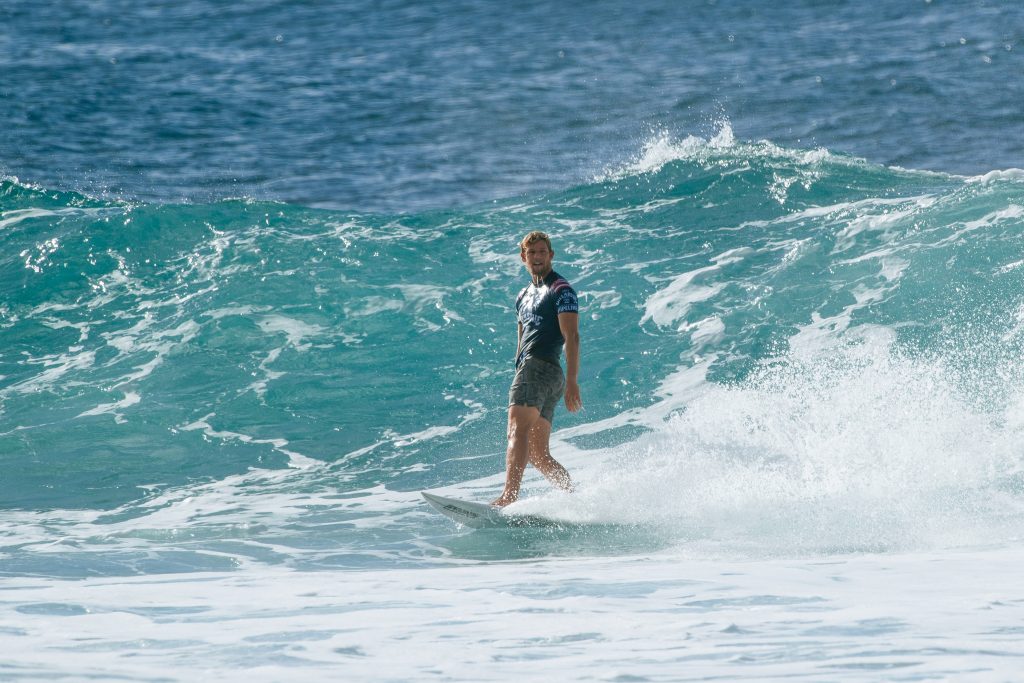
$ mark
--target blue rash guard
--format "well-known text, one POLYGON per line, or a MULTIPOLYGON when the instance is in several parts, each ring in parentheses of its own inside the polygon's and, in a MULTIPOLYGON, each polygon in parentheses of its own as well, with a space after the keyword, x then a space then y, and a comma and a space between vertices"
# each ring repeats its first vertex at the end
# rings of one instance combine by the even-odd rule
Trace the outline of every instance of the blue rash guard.
POLYGON ((519 353, 516 359, 516 368, 520 367, 527 357, 537 358, 558 365, 564 341, 558 321, 558 313, 578 313, 578 301, 576 292, 566 280, 552 270, 544 280, 540 287, 532 283, 522 290, 515 301, 518 320, 523 327, 519 353))

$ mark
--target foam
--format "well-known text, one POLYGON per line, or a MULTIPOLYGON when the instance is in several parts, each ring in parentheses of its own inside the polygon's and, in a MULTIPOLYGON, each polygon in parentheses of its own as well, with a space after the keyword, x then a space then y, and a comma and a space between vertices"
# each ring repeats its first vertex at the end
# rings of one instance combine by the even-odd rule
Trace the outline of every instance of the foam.
POLYGON ((670 284, 651 295, 645 303, 645 312, 639 323, 643 324, 649 320, 662 327, 669 326, 681 319, 685 319, 693 305, 716 296, 728 285, 727 281, 706 285, 700 284, 711 276, 720 272, 723 267, 741 261, 751 250, 734 250, 721 254, 714 259, 712 265, 686 272, 673 278, 670 284))
POLYGON ((996 182, 1007 181, 1014 182, 1024 180, 1024 170, 1015 168, 1003 170, 993 170, 981 175, 964 178, 965 182, 979 184, 988 184, 996 182))
POLYGON ((650 553, 606 559, 569 558, 527 563, 463 563, 448 549, 446 569, 300 572, 276 568, 170 577, 91 578, 72 582, 25 578, 0 580, 6 597, 0 618, 15 626, 0 632, 8 672, 27 677, 120 677, 145 679, 157 672, 169 680, 277 681, 298 675, 315 678, 327 671, 343 670, 348 680, 477 680, 514 677, 528 682, 570 677, 612 681, 656 679, 683 666, 688 678, 777 679, 802 677, 865 680, 861 672, 911 671, 915 677, 1013 680, 1024 648, 1015 636, 1024 612, 1019 602, 1001 597, 1016 594, 1023 555, 1018 549, 993 549, 953 554, 838 557, 829 562, 699 562, 674 553, 650 553))
POLYGON ((442 317, 443 325, 449 325, 455 322, 462 322, 464 318, 450 308, 445 306, 445 298, 451 294, 450 288, 420 284, 397 284, 389 287, 400 291, 405 303, 401 310, 410 309, 411 314, 414 318, 414 323, 417 327, 430 331, 438 331, 442 326, 429 320, 424 314, 428 309, 433 309, 439 312, 442 317))
POLYGON ((228 430, 217 430, 210 424, 209 420, 217 415, 214 413, 210 413, 200 419, 179 427, 180 431, 191 431, 200 430, 207 438, 222 440, 235 440, 245 443, 270 445, 276 450, 287 456, 289 466, 302 469, 314 466, 319 462, 288 448, 289 442, 283 438, 260 439, 241 433, 228 430))
POLYGON ((987 214, 981 218, 973 221, 969 221, 957 224, 957 228, 952 233, 940 240, 936 240, 932 244, 933 248, 938 248, 962 242, 965 235, 980 230, 987 230, 1006 222, 1010 222, 1016 224, 1020 222, 1018 219, 1024 218, 1024 207, 1016 204, 1010 204, 1004 208, 987 214))
POLYGON ((722 150, 735 147, 736 141, 731 125, 727 120, 720 124, 718 133, 706 140, 696 136, 689 136, 678 142, 667 132, 661 132, 645 142, 641 151, 636 158, 617 170, 607 170, 602 174, 594 178, 594 182, 603 182, 620 179, 629 176, 657 172, 667 164, 677 160, 694 158, 709 150, 722 150))
MULTIPOLYGON (((824 148, 797 150, 781 147, 767 140, 755 142, 738 142, 730 121, 719 121, 717 133, 706 139, 691 134, 680 140, 665 131, 658 132, 644 142, 640 151, 635 157, 619 167, 610 167, 594 177, 593 181, 599 183, 619 181, 628 177, 656 173, 672 162, 691 160, 701 162, 715 161, 723 155, 734 155, 738 161, 770 158, 783 160, 803 168, 802 173, 795 175, 775 175, 768 193, 778 201, 784 204, 789 186, 798 181, 806 187, 820 177, 815 168, 824 163, 839 164, 860 167, 866 166, 867 162, 859 158, 837 155, 824 148)), ((725 176, 735 173, 737 169, 720 169, 725 176)), ((747 170, 749 166, 744 165, 740 170, 747 170)))
POLYGON ((33 377, 19 382, 0 390, 0 396, 12 391, 23 394, 28 394, 43 391, 53 391, 58 388, 59 381, 70 372, 92 368, 96 360, 96 352, 92 350, 84 350, 81 346, 69 348, 68 353, 52 354, 36 358, 28 358, 24 362, 30 365, 42 365, 47 368, 33 377))
POLYGON ((33 208, 12 210, 0 212, 0 230, 11 228, 24 221, 37 218, 58 218, 77 215, 92 216, 99 216, 104 209, 76 208, 49 209, 33 208))
POLYGON ((301 352, 309 349, 309 344, 304 342, 305 338, 318 336, 323 334, 323 328, 317 325, 311 324, 279 314, 262 316, 256 323, 265 334, 274 334, 283 333, 287 339, 286 344, 301 352))
POLYGON ((114 415, 116 424, 124 424, 126 420, 120 410, 136 405, 141 402, 141 398, 139 394, 134 392, 126 392, 123 399, 116 402, 98 405, 97 407, 80 413, 77 417, 83 417, 110 414, 114 415))
MULTIPOLYGON (((630 421, 647 424, 649 430, 632 442, 595 458, 590 454, 572 463, 581 488, 575 497, 545 495, 522 508, 574 522, 639 525, 654 528, 702 552, 755 556, 834 552, 836 548, 892 551, 1014 541, 1024 505, 999 487, 1022 470, 1017 427, 999 425, 1007 418, 981 410, 961 386, 964 379, 940 359, 916 359, 894 352, 891 333, 884 328, 859 328, 782 359, 774 359, 744 383, 723 386, 700 381, 700 368, 690 368, 661 389, 662 402, 645 413, 602 422, 603 430, 630 421), (685 379, 690 380, 675 394, 667 388, 685 379)), ((1012 402, 1008 411, 1024 403, 1012 402)))

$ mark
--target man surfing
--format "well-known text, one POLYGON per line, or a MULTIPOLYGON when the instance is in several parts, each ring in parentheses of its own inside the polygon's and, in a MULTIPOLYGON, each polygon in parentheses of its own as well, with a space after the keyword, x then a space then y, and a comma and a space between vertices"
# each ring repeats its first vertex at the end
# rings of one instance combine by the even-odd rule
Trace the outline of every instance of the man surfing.
POLYGON ((555 406, 564 395, 566 409, 575 413, 583 406, 577 381, 579 364, 578 301, 575 291, 567 281, 552 270, 554 253, 549 236, 538 230, 525 235, 520 244, 520 257, 531 277, 531 283, 517 296, 518 341, 515 376, 509 392, 508 433, 505 488, 492 505, 505 506, 517 500, 527 461, 533 465, 553 484, 566 491, 573 490, 569 473, 550 455, 549 442, 555 406), (564 345, 566 358, 566 370, 564 375, 559 360, 564 345))

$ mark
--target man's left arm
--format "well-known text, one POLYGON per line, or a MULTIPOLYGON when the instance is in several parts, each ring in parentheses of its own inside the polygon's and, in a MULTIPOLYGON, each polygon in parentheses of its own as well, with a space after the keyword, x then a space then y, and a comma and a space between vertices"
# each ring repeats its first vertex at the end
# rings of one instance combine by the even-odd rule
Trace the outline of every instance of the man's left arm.
POLYGON ((571 412, 576 412, 582 408, 578 379, 580 344, 578 325, 578 314, 574 312, 558 313, 558 321, 560 329, 565 341, 566 367, 566 388, 564 398, 566 408, 571 412))

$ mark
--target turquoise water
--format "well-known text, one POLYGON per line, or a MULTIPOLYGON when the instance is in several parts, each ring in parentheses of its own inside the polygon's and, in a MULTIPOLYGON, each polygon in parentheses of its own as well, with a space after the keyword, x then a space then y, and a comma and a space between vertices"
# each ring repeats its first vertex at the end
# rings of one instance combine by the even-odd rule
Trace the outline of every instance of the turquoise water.
MULTIPOLYGON (((266 534, 298 546, 318 545, 317 562, 338 567, 418 562, 412 543, 439 520, 392 521, 387 510, 366 514, 387 533, 358 533, 345 521, 379 491, 411 492, 494 476, 503 470, 503 408, 516 344, 510 304, 524 280, 515 237, 540 225, 555 235, 558 266, 581 292, 586 410, 555 417, 567 449, 627 453, 643 471, 670 457, 674 487, 714 484, 720 466, 801 488, 807 506, 836 486, 881 486, 860 471, 884 461, 916 474, 905 486, 952 486, 952 498, 1004 494, 1017 506, 1019 459, 1016 449, 1023 258, 1016 238, 1024 219, 1024 180, 1015 172, 970 178, 885 168, 822 150, 787 150, 768 143, 736 143, 727 128, 712 141, 654 139, 635 161, 586 185, 454 211, 398 215, 340 213, 251 200, 197 205, 157 205, 104 202, 4 181, 2 210, 5 239, 2 367, 4 495, 6 509, 93 511, 95 524, 144 518, 184 497, 234 481, 238 517, 214 510, 155 540, 161 553, 187 534, 188 560, 142 571, 204 569, 222 543, 273 562, 301 563, 288 555, 263 558, 255 548, 266 534), (324 508, 280 529, 247 518, 247 500, 268 493, 325 496, 324 508), (939 464, 956 461, 956 478, 939 464)), ((139 571, 134 552, 100 548, 67 556, 59 575, 139 571)), ((8 557, 13 566, 38 562, 31 546, 8 557)), ((810 546, 847 543, 826 533, 810 546)), ((598 479, 620 466, 607 462, 598 479)))

